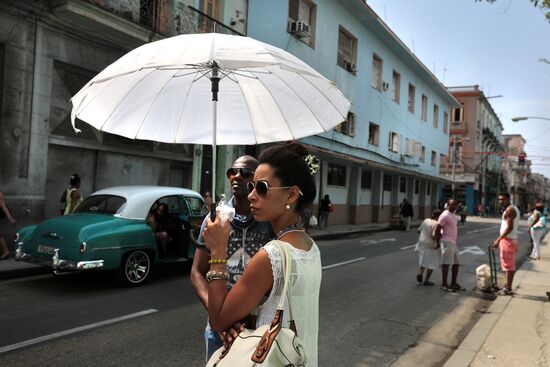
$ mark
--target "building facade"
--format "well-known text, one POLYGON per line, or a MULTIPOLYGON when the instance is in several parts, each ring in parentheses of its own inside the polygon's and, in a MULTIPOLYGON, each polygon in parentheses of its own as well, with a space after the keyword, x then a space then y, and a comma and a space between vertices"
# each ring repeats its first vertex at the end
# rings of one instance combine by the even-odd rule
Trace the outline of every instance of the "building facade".
POLYGON ((319 198, 328 193, 335 208, 330 217, 330 224, 384 222, 399 211, 399 205, 405 197, 414 205, 416 218, 426 217, 437 204, 438 185, 446 180, 439 177, 440 156, 447 153, 450 109, 459 105, 456 100, 425 66, 403 43, 365 2, 354 0, 330 1, 289 0, 279 1, 258 0, 248 4, 248 35, 286 50, 303 60, 335 83, 352 102, 351 110, 346 121, 336 129, 317 136, 302 139, 323 161, 317 179, 319 198))
POLYGON ((503 173, 506 178, 507 188, 507 192, 510 193, 512 202, 519 207, 522 212, 527 211, 527 204, 530 203, 530 190, 531 162, 526 158, 525 147, 526 140, 519 134, 506 134, 503 135, 506 152, 506 157, 502 162, 503 173))
MULTIPOLYGON (((373 11, 364 2, 352 0, 332 1, 286 0, 282 1, 212 0, 45 0, 30 2, 7 0, 0 3, 0 151, 0 186, 20 224, 31 223, 58 214, 60 193, 67 187, 69 176, 77 172, 82 178, 82 193, 86 195, 98 189, 114 185, 141 184, 166 185, 189 187, 202 192, 209 189, 211 157, 210 148, 194 145, 173 145, 127 139, 110 134, 97 132, 82 121, 76 121, 81 134, 74 133, 69 121, 71 106, 69 100, 88 80, 128 51, 148 42, 183 33, 213 32, 248 35, 282 48, 296 55, 333 81, 354 102, 348 119, 334 131, 302 140, 322 159, 322 167, 317 177, 319 198, 328 193, 336 206, 329 223, 361 223, 386 221, 399 210, 399 204, 405 197, 414 204, 416 218, 427 216, 436 205, 438 188, 445 179, 439 176, 440 157, 446 154, 451 108, 458 106, 457 101, 373 11)), ((239 154, 260 152, 256 147, 219 147, 218 171, 223 172, 239 154)), ((218 175, 217 192, 229 191, 223 176, 218 175)))
POLYGON ((460 103, 460 107, 451 109, 451 127, 448 148, 448 152, 441 162, 441 176, 449 179, 450 183, 444 186, 442 196, 446 198, 454 198, 460 202, 465 203, 471 213, 495 213, 498 209, 497 195, 500 189, 505 187, 504 180, 501 170, 501 158, 504 153, 504 148, 502 134, 503 127, 486 96, 478 85, 462 87, 449 87, 450 91, 460 103))

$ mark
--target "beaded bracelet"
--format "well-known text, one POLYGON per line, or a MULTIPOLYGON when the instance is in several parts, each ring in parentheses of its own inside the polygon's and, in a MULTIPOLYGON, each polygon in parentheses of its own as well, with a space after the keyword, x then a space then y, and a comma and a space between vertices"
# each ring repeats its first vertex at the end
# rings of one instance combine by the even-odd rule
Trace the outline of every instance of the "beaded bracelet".
POLYGON ((226 264, 227 262, 227 260, 225 259, 210 259, 208 262, 208 264, 226 264))
POLYGON ((222 280, 227 281, 229 278, 229 274, 227 271, 223 271, 211 270, 206 273, 206 279, 208 283, 209 283, 214 280, 222 280))

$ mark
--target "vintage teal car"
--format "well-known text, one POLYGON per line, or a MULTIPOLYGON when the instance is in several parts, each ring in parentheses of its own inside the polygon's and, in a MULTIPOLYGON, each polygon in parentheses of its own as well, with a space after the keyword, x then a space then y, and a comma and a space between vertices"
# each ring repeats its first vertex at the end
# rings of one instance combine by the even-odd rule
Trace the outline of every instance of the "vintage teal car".
POLYGON ((41 264, 51 267, 54 273, 95 270, 117 270, 118 280, 127 285, 139 285, 147 279, 154 263, 163 262, 183 261, 194 254, 194 242, 203 219, 207 212, 202 196, 194 191, 181 188, 150 186, 125 186, 105 189, 95 192, 84 200, 73 214, 48 219, 40 224, 22 228, 16 235, 16 260, 41 264), (162 203, 167 203, 171 229, 171 240, 166 254, 161 254, 154 234, 146 219, 162 203))

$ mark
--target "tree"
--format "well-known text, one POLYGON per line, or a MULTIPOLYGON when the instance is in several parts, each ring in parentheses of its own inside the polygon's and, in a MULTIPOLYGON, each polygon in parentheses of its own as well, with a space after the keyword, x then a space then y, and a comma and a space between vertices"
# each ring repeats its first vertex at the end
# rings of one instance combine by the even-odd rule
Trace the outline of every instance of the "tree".
MULTIPOLYGON (((543 13, 544 13, 546 18, 550 23, 550 0, 529 0, 534 6, 540 8, 543 13)), ((493 3, 497 1, 497 0, 484 0, 486 1, 490 3, 493 3)), ((483 0, 475 0, 476 2, 480 2, 485 1, 483 0)))

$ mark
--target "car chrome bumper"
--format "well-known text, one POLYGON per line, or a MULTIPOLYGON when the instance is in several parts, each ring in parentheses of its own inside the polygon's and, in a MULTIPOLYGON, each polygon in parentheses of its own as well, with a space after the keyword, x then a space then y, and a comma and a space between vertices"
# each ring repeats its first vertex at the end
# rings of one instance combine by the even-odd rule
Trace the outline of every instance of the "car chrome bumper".
POLYGON ((37 257, 23 252, 21 244, 16 248, 14 260, 19 261, 24 261, 50 267, 53 269, 54 273, 68 271, 75 271, 88 270, 102 268, 104 265, 104 260, 82 261, 78 261, 78 262, 61 259, 59 257, 59 249, 55 249, 55 254, 49 259, 37 257))

